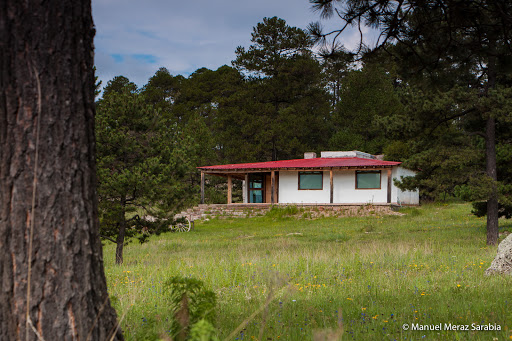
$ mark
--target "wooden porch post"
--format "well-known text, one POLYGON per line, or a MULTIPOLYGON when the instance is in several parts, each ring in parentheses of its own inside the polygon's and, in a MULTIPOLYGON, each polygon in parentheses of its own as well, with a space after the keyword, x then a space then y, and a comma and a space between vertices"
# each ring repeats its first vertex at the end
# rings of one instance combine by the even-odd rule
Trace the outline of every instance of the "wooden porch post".
POLYGON ((387 203, 391 203, 392 195, 392 171, 391 169, 387 169, 387 203))
POLYGON ((273 169, 271 172, 271 204, 273 205, 275 202, 275 172, 273 169))
POLYGON ((205 176, 203 171, 201 171, 201 182, 200 186, 201 190, 201 204, 204 204, 205 200, 204 186, 205 180, 204 176, 205 176))
POLYGON ((333 201, 333 171, 331 168, 330 173, 330 202, 332 205, 333 201))
POLYGON ((249 194, 250 196, 249 183, 249 175, 247 172, 245 175, 246 197, 246 203, 250 203, 250 198, 249 194))
POLYGON ((227 184, 228 188, 227 189, 227 204, 232 204, 232 178, 231 174, 228 174, 227 179, 227 184))

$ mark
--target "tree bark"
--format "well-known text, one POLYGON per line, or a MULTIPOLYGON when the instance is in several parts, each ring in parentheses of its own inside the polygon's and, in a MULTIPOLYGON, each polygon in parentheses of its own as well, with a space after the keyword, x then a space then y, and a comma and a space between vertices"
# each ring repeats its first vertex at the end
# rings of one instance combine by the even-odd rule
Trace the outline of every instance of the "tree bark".
POLYGON ((116 314, 110 304, 104 271, 97 210, 94 140, 94 119, 93 26, 90 0, 58 0, 36 1, 3 0, 0 4, 0 275, 0 340, 107 340, 115 333, 114 339, 121 340, 122 336, 117 327, 116 314))
POLYGON ((126 222, 126 211, 125 209, 126 205, 126 201, 124 197, 121 200, 121 207, 122 207, 119 219, 120 224, 119 227, 119 231, 116 240, 116 264, 120 265, 121 264, 123 263, 123 249, 127 223, 126 222))
POLYGON ((201 171, 200 189, 201 193, 201 204, 204 204, 205 202, 205 175, 203 171, 201 171))
MULTIPOLYGON (((496 140, 496 126, 495 117, 489 116, 486 120, 486 135, 485 139, 486 157, 486 173, 493 181, 491 190, 491 194, 487 202, 487 245, 497 245, 499 234, 499 209, 497 183, 496 140)), ((488 59, 488 80, 486 90, 486 95, 488 95, 488 90, 496 88, 496 67, 495 42, 492 36, 489 40, 489 49, 490 51, 488 59)))
POLYGON ((489 177, 494 180, 490 197, 487 202, 487 245, 496 245, 498 241, 499 231, 499 213, 498 211, 499 207, 496 183, 497 179, 497 173, 495 139, 496 139, 495 132, 495 119, 492 117, 488 117, 486 124, 486 137, 485 141, 486 147, 486 172, 489 177))

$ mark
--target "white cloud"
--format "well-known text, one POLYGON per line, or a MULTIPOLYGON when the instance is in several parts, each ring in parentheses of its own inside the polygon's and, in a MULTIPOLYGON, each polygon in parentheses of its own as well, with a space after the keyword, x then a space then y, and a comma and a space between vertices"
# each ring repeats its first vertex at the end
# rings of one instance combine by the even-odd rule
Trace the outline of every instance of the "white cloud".
MULTIPOLYGON (((188 75, 201 67, 215 69, 225 64, 229 65, 235 57, 235 50, 238 45, 249 46, 252 28, 265 17, 277 16, 286 20, 289 25, 304 28, 311 22, 319 19, 318 15, 312 12, 308 0, 262 0, 256 1, 234 0, 203 0, 183 1, 153 0, 140 1, 128 0, 93 0, 93 15, 97 31, 95 42, 97 74, 105 85, 108 80, 117 75, 123 75, 142 87, 160 66, 167 67, 171 73, 188 75), (135 54, 155 57, 143 60, 134 58, 135 54), (122 62, 116 62, 113 55, 122 56, 122 62)), ((359 38, 356 30, 346 35, 344 42, 347 47, 354 47, 359 38)), ((326 26, 330 28, 340 23, 335 22, 326 26)))

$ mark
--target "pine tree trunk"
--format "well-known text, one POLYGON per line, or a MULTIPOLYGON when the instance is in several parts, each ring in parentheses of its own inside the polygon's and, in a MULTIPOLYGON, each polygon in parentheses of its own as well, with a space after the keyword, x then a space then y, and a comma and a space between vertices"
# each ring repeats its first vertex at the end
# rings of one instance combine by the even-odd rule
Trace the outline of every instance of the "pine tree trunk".
MULTIPOLYGON (((496 184, 494 182, 491 195, 487 202, 487 245, 496 245, 498 241, 499 231, 499 216, 498 212, 499 206, 496 184)), ((496 139, 495 132, 495 118, 489 117, 486 123, 486 168, 488 176, 495 181, 497 181, 497 173, 495 139, 496 139)))
POLYGON ((121 200, 121 206, 122 208, 119 219, 120 224, 119 225, 119 231, 116 240, 116 264, 120 265, 121 264, 123 263, 123 252, 124 242, 126 230, 126 216, 125 218, 126 211, 125 213, 126 201, 124 197, 121 200))
POLYGON ((119 231, 118 235, 116 239, 116 264, 120 266, 123 262, 123 251, 125 234, 126 228, 126 224, 124 220, 120 225, 119 231))
MULTIPOLYGON (((491 194, 487 202, 487 245, 497 245, 499 234, 499 219, 498 208, 499 210, 498 196, 496 183, 497 179, 496 144, 496 123, 494 117, 491 116, 486 119, 486 136, 485 140, 486 156, 486 174, 494 181, 491 194)), ((494 40, 491 38, 489 42, 489 46, 490 54, 488 60, 488 81, 486 91, 486 95, 490 89, 494 89, 496 85, 496 69, 495 44, 494 40)))
POLYGON ((93 26, 90 0, 58 0, 36 1, 2 0, 0 4, 0 260, 0 340, 107 340, 115 332, 117 341, 122 339, 120 332, 116 332, 116 315, 108 298, 98 226, 97 209, 94 143, 94 119, 93 26))

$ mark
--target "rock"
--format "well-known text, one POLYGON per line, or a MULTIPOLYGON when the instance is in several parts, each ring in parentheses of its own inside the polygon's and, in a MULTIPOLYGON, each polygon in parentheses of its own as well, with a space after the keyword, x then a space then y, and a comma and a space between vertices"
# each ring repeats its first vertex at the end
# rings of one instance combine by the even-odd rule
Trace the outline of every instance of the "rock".
POLYGON ((492 262, 491 265, 485 272, 486 275, 497 274, 507 274, 512 275, 512 234, 510 234, 499 244, 497 254, 495 258, 492 262))

